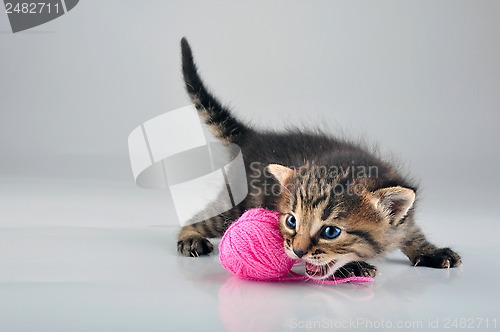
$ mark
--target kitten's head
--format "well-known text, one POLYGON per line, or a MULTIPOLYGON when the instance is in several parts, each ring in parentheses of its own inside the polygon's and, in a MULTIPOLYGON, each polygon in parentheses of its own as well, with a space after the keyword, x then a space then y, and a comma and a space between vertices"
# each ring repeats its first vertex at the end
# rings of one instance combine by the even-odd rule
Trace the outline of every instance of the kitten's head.
POLYGON ((375 179, 367 177, 356 178, 347 174, 330 177, 327 169, 308 165, 295 170, 281 165, 271 164, 266 168, 279 182, 282 188, 277 208, 281 214, 280 221, 280 230, 284 238, 284 249, 291 258, 300 258, 306 262, 306 272, 311 278, 322 279, 327 278, 344 265, 352 261, 356 261, 370 259, 387 250, 394 248, 394 240, 391 236, 396 228, 406 216, 412 207, 415 199, 415 192, 411 189, 398 186, 379 189, 372 191, 366 189, 374 186, 375 179))

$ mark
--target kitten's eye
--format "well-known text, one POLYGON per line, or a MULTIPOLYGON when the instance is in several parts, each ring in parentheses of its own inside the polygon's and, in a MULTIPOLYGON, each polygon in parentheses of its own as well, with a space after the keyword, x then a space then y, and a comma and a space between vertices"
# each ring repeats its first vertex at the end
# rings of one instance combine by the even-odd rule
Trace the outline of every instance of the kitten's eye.
POLYGON ((321 232, 321 237, 325 238, 326 239, 333 239, 339 236, 341 232, 340 228, 333 226, 327 226, 323 228, 321 232))
POLYGON ((291 229, 294 230, 296 226, 296 218, 292 215, 288 215, 285 220, 286 226, 291 229))

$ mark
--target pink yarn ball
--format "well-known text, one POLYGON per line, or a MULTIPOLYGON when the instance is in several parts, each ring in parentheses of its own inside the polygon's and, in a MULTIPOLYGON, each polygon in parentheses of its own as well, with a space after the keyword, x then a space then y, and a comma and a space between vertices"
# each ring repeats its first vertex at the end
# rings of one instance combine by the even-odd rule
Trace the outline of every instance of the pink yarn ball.
POLYGON ((286 276, 296 262, 287 256, 284 250, 283 243, 283 239, 280 233, 278 224, 279 220, 279 213, 261 208, 256 208, 247 211, 235 222, 228 228, 221 240, 219 246, 219 258, 223 267, 233 273, 235 276, 246 279, 259 280, 271 280, 286 276))

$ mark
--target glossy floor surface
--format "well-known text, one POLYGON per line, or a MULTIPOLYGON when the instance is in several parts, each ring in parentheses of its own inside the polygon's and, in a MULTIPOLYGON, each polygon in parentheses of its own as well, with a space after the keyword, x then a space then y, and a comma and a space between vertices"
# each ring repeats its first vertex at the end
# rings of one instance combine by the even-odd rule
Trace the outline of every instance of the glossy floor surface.
POLYGON ((9 179, 0 179, 0 330, 9 332, 47 331, 282 331, 323 329, 394 330, 413 330, 442 329, 467 326, 481 330, 492 329, 499 324, 498 307, 499 272, 497 235, 483 227, 495 221, 487 214, 479 218, 470 230, 452 226, 458 216, 444 217, 431 207, 424 213, 426 228, 433 234, 432 238, 453 246, 463 256, 464 264, 461 268, 445 270, 412 267, 402 254, 397 253, 375 262, 380 272, 373 284, 322 285, 314 283, 265 283, 244 281, 234 278, 220 266, 216 255, 199 258, 180 257, 175 250, 177 226, 164 220, 169 213, 165 193, 138 189, 133 184, 9 179))

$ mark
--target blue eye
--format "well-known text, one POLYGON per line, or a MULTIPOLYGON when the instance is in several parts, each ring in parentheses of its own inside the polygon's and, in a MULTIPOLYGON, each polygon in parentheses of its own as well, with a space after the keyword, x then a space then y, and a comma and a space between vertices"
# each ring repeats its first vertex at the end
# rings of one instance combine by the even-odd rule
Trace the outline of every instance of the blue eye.
POLYGON ((321 232, 321 237, 325 238, 326 239, 333 239, 339 236, 341 232, 340 228, 333 226, 327 226, 323 228, 321 232))
POLYGON ((292 215, 287 215, 285 220, 286 224, 287 227, 291 229, 295 229, 296 225, 296 218, 292 215))

